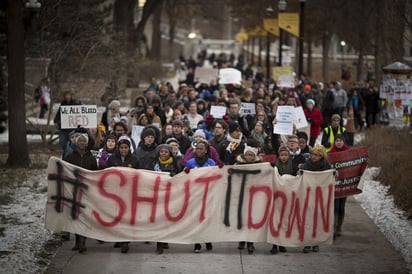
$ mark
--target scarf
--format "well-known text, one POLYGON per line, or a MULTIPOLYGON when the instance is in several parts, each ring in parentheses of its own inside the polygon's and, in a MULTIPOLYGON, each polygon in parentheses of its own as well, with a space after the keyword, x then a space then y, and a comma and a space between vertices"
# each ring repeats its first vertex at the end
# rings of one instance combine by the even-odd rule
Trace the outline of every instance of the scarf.
POLYGON ((163 160, 160 159, 160 156, 159 159, 158 158, 160 164, 165 167, 166 167, 173 163, 173 157, 169 157, 168 159, 163 161, 163 160))
POLYGON ((226 149, 227 150, 230 152, 232 152, 236 150, 240 144, 242 140, 242 133, 239 139, 236 139, 232 137, 229 134, 227 137, 227 141, 228 139, 229 143, 226 149))

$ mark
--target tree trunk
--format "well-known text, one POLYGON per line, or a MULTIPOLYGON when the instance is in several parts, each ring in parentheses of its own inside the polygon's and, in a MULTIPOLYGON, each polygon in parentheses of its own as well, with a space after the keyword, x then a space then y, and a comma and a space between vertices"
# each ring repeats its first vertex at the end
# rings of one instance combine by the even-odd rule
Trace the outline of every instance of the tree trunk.
POLYGON ((22 1, 7 0, 7 41, 8 85, 8 98, 9 120, 9 152, 7 161, 7 165, 14 167, 30 167, 30 160, 28 150, 26 131, 25 93, 25 68, 24 45, 23 9, 22 1))
POLYGON ((330 36, 327 31, 323 36, 322 41, 322 77, 324 82, 325 80, 325 83, 329 83, 330 81, 330 73, 329 54, 330 47, 331 41, 330 36))
POLYGON ((162 10, 162 6, 160 5, 158 6, 157 6, 153 14, 152 23, 153 30, 152 33, 152 44, 151 42, 152 47, 150 52, 151 52, 150 56, 152 60, 159 61, 161 58, 161 24, 162 10))

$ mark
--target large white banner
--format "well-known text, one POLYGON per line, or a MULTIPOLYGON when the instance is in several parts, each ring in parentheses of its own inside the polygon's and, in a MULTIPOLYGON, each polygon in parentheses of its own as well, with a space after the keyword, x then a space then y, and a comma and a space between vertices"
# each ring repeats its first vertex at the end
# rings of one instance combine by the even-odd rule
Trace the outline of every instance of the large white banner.
POLYGON ((333 224, 334 179, 332 170, 320 172, 306 172, 295 177, 288 175, 280 176, 269 163, 236 166, 212 167, 191 170, 189 174, 183 172, 171 178, 169 174, 119 167, 96 171, 82 169, 53 157, 49 160, 48 171, 48 196, 46 208, 46 225, 47 229, 66 231, 105 241, 158 241, 176 243, 239 241, 265 242, 287 246, 298 246, 328 244, 332 242, 333 224))

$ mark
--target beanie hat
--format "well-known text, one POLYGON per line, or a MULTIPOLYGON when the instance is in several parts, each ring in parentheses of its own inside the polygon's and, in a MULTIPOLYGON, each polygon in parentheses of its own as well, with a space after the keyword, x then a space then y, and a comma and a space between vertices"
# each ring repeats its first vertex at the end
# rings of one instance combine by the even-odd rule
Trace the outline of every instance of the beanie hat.
POLYGON ((199 129, 198 129, 194 132, 193 137, 200 136, 204 139, 206 138, 205 132, 203 130, 199 129))
POLYGON ((289 151, 286 145, 282 144, 282 146, 281 144, 278 150, 279 155, 282 151, 287 151, 289 154, 289 151))
POLYGON ((259 121, 256 121, 255 125, 258 124, 260 124, 262 127, 264 125, 263 121, 257 120, 259 121))
POLYGON ((123 135, 119 137, 118 143, 119 147, 121 144, 125 144, 129 146, 130 149, 131 143, 130 138, 128 136, 124 135, 123 135))
POLYGON ((339 114, 333 114, 331 118, 333 120, 337 119, 341 120, 341 118, 339 114))
POLYGON ((172 122, 172 126, 178 126, 183 127, 183 122, 180 120, 177 119, 172 122))
POLYGON ((114 100, 110 102, 108 106, 109 109, 112 109, 116 107, 120 107, 121 105, 120 101, 116 100, 114 100))
POLYGON ((173 142, 177 143, 179 146, 179 141, 175 138, 173 137, 168 138, 165 142, 165 144, 169 144, 168 145, 173 142))
POLYGON ((156 138, 156 134, 154 130, 151 128, 147 128, 143 130, 141 134, 141 139, 143 139, 148 136, 152 136, 156 138))
POLYGON ((167 149, 169 152, 170 156, 174 155, 173 154, 173 150, 172 146, 171 146, 167 144, 161 144, 157 146, 156 150, 156 154, 159 155, 161 149, 167 149))
POLYGON ((76 144, 77 144, 79 139, 82 138, 86 139, 86 143, 88 143, 89 138, 87 133, 80 133, 78 132, 75 134, 76 138, 75 136, 76 144))
POLYGON ((255 156, 257 156, 258 152, 258 148, 257 148, 250 146, 245 145, 244 154, 245 154, 249 151, 253 153, 254 153, 255 156))
POLYGON ((307 99, 306 102, 306 104, 313 104, 311 105, 315 106, 315 101, 312 99, 307 99))
POLYGON ((324 158, 326 157, 326 150, 324 146, 320 144, 317 144, 312 148, 311 153, 313 154, 317 154, 324 158))
POLYGON ((306 140, 307 141, 308 141, 308 137, 307 133, 302 131, 303 132, 297 132, 296 135, 298 138, 298 139, 302 138, 306 140))
POLYGON ((308 84, 304 85, 305 92, 306 91, 310 91, 311 89, 311 85, 309 84, 308 84))
POLYGON ((240 130, 240 125, 236 122, 232 122, 234 123, 230 123, 229 126, 229 132, 230 134, 235 131, 238 130, 240 130))

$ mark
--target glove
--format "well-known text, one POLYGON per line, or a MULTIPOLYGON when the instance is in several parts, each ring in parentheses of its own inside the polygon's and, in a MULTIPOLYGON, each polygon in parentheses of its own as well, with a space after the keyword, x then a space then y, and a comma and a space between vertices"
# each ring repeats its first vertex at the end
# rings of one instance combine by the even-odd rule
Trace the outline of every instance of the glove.
POLYGON ((169 176, 172 177, 176 176, 175 175, 175 173, 174 172, 170 172, 169 176))
POLYGON ((219 168, 223 168, 224 164, 225 163, 220 162, 218 165, 219 168))
POLYGON ((307 121, 308 123, 312 123, 312 119, 308 118, 307 121))
POLYGON ((272 167, 273 169, 276 165, 276 163, 275 162, 270 162, 270 164, 272 167))
POLYGON ((188 174, 190 172, 190 168, 189 167, 185 167, 184 170, 184 172, 188 174))

